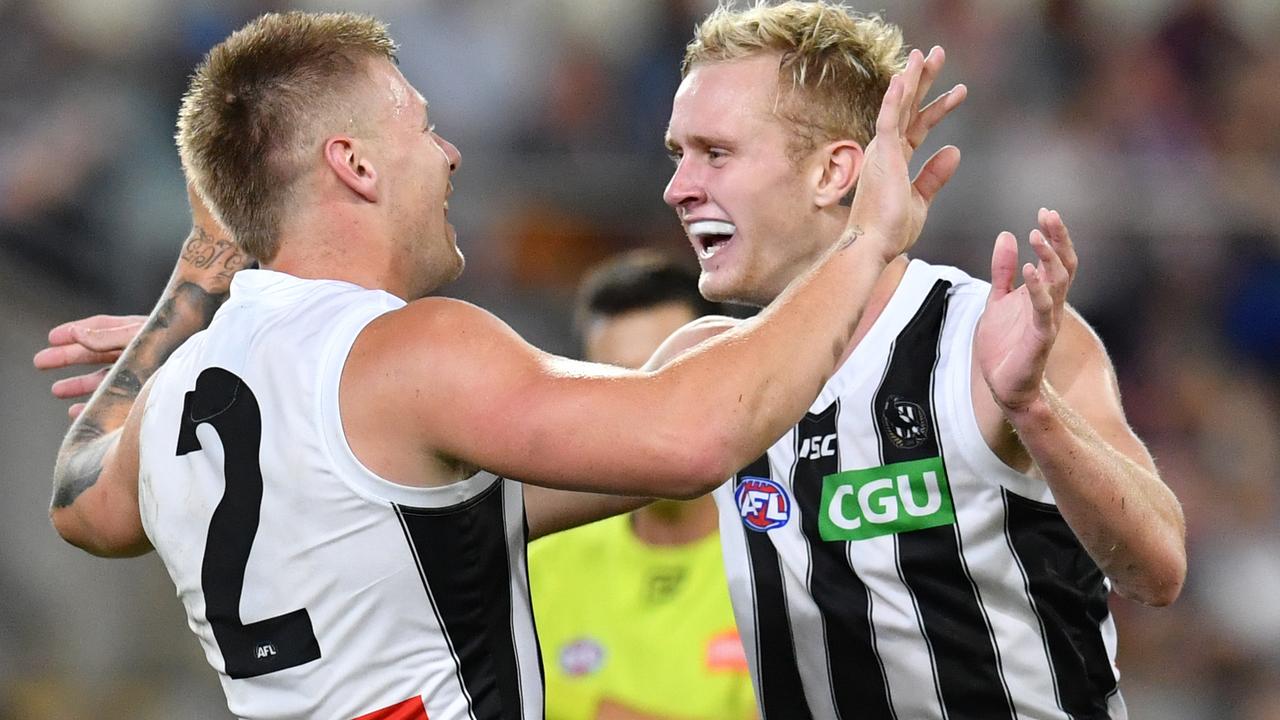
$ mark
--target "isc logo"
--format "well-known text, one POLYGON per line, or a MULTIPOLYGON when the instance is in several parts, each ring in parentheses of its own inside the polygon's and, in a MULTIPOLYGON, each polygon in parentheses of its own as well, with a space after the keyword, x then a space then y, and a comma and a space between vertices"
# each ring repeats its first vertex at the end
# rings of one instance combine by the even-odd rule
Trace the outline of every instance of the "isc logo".
POLYGON ((858 540, 955 523, 954 510, 945 470, 940 458, 935 457, 830 475, 824 478, 819 527, 821 538, 831 541, 858 540))
POLYGON ((748 476, 743 478, 735 491, 735 499, 744 525, 749 529, 760 532, 764 532, 785 525, 789 519, 791 510, 791 500, 781 485, 769 479, 748 476))
POLYGON ((802 442, 797 456, 802 459, 806 459, 815 460, 822 457, 831 457, 835 455, 835 449, 833 446, 837 437, 835 433, 824 436, 817 436, 810 438, 805 438, 802 442))

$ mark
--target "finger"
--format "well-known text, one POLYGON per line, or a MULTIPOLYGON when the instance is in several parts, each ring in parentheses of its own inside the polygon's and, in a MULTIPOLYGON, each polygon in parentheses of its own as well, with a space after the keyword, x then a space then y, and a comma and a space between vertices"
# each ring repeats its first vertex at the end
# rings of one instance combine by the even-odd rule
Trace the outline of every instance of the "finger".
POLYGON ((920 107, 924 102, 934 82, 938 77, 945 62, 945 51, 940 46, 934 45, 924 59, 920 80, 912 102, 913 111, 920 107))
POLYGON ((1066 270, 1069 279, 1073 279, 1078 265, 1078 257, 1064 221, 1058 211, 1041 208, 1038 217, 1040 227, 1061 259, 1062 264, 1066 270))
POLYGON ((1065 291, 1069 278, 1060 258, 1045 236, 1038 228, 1030 232, 1030 243, 1033 250, 1040 262, 1038 269, 1041 278, 1045 283, 1051 295, 1065 297, 1065 291))
POLYGON ((33 364, 37 369, 46 370, 82 365, 111 364, 121 355, 120 351, 113 351, 101 352, 90 350, 79 345, 63 345, 63 346, 44 348, 33 357, 33 364))
POLYGON ((81 414, 88 403, 75 403, 68 408, 68 417, 73 421, 81 414))
POLYGON ((960 162, 961 154, 957 147, 949 145, 942 148, 927 160, 913 182, 914 189, 922 198, 926 204, 930 204, 937 193, 953 176, 960 162))
POLYGON ((90 350, 101 352, 124 350, 143 327, 143 321, 133 323, 98 329, 87 328, 80 326, 72 327, 71 332, 76 342, 90 350))
POLYGON ((899 109, 898 128, 903 129, 909 127, 915 105, 915 99, 924 61, 923 54, 917 49, 913 49, 909 54, 906 68, 903 72, 903 101, 899 109))
POLYGON ((902 99, 902 88, 903 82, 900 74, 896 74, 891 77, 889 86, 886 91, 876 123, 877 136, 891 137, 896 135, 898 131, 898 112, 902 99))
POLYGON ((89 396, 102 384, 110 368, 104 368, 95 372, 57 381, 51 386, 52 394, 56 397, 62 399, 71 399, 89 396))
POLYGON ((993 248, 991 268, 991 277, 992 289, 989 302, 993 302, 1012 292, 1015 274, 1018 263, 1018 251, 1016 237, 1010 232, 1004 231, 998 234, 993 248))
POLYGON ((48 340, 51 345, 65 345, 75 342, 72 335, 73 329, 78 327, 88 329, 96 330, 145 322, 146 316, 138 315, 131 315, 121 316, 100 314, 67 322, 59 325, 50 330, 48 340))
POLYGON ((907 139, 913 149, 918 148, 924 141, 930 131, 955 109, 960 106, 967 97, 967 87, 962 84, 958 84, 932 101, 915 116, 906 134, 907 139))
POLYGON ((1049 284, 1043 276, 1041 269, 1037 268, 1030 263, 1025 263, 1022 268, 1024 283, 1033 307, 1033 322, 1042 332, 1051 333, 1052 329, 1054 302, 1049 290, 1049 284))

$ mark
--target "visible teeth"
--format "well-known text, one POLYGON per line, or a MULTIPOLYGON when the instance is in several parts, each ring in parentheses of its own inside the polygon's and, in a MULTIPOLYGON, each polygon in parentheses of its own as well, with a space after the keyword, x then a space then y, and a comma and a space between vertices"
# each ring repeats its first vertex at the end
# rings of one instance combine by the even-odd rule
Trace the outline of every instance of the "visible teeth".
POLYGON ((691 222, 688 227, 691 234, 696 235, 723 235, 728 236, 736 233, 736 226, 729 222, 709 220, 691 222))

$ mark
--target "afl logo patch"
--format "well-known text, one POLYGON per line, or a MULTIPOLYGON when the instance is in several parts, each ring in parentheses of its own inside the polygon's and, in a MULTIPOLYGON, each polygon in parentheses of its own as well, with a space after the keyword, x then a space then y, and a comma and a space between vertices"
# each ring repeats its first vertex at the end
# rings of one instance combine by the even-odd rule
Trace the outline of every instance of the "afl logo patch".
POLYGON ((896 395, 890 395, 882 410, 882 425, 890 442, 898 449, 913 449, 922 445, 928 438, 928 419, 922 407, 918 404, 896 395))
POLYGON ((749 476, 743 477, 735 492, 735 498, 743 523, 748 529, 759 532, 765 532, 783 526, 788 522, 791 512, 792 503, 784 488, 779 484, 769 479, 749 476))
POLYGON ((559 654, 559 662, 564 673, 570 677, 579 677, 592 674, 599 670, 603 665, 605 656, 604 648, 594 638, 582 637, 574 640, 563 647, 559 654))

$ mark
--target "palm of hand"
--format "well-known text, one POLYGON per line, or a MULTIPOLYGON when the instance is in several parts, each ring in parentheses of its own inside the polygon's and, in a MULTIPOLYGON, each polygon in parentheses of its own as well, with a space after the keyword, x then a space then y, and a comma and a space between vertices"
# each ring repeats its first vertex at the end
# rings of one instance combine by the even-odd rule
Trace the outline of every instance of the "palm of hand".
POLYGON ((1077 258, 1065 225, 1057 212, 1041 208, 1038 214, 1039 227, 1030 234, 1031 247, 1039 259, 1038 265, 1022 265, 1023 285, 1014 288, 1018 259, 1017 239, 1011 233, 1002 232, 997 238, 992 257, 992 288, 974 339, 976 361, 997 403, 1006 410, 1019 410, 1030 406, 1039 395, 1049 357, 1065 315, 1066 296, 1077 266, 1077 258))
POLYGON ((980 320, 975 336, 975 355, 983 376, 998 403, 1005 408, 1020 408, 1030 403, 1036 397, 1054 339, 1036 326, 1035 311, 1025 285, 997 299, 990 300, 980 320))

